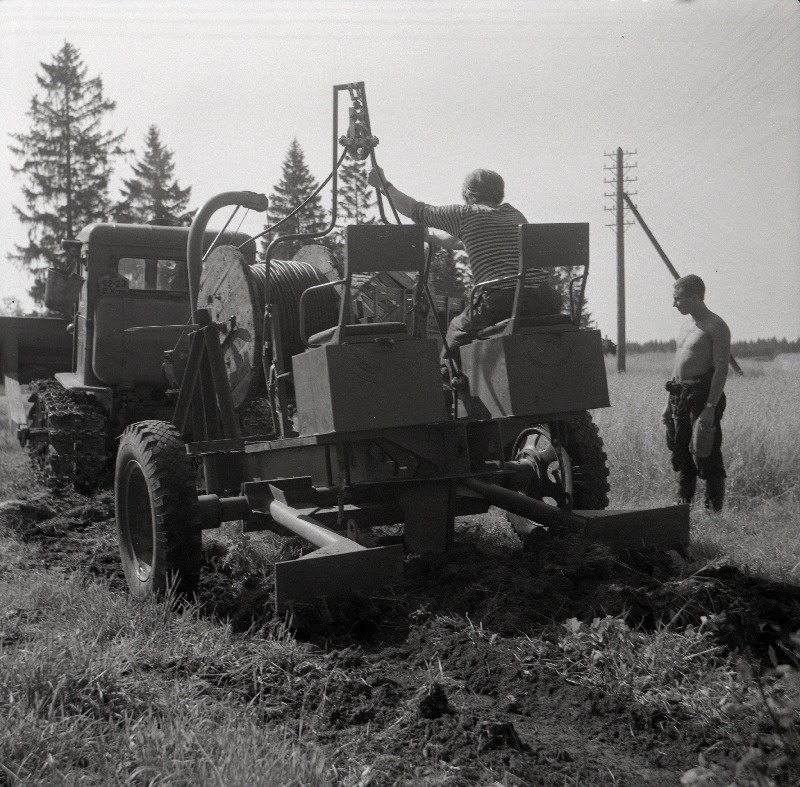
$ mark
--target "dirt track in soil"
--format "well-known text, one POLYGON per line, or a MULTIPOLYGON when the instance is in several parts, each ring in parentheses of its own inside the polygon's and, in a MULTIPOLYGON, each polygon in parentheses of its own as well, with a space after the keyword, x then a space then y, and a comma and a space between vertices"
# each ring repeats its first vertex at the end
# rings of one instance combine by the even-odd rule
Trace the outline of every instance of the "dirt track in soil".
MULTIPOLYGON (((601 548, 570 539, 554 544, 546 556, 522 553, 508 533, 486 536, 477 517, 458 523, 456 549, 445 558, 411 559, 406 562, 404 584, 394 595, 339 604, 328 619, 311 612, 297 617, 297 636, 315 647, 301 693, 276 686, 275 711, 269 718, 293 726, 304 723, 304 738, 327 747, 346 772, 351 761, 371 763, 363 784, 389 784, 413 762, 418 763, 415 781, 448 784, 490 784, 500 773, 508 784, 579 784, 676 785, 682 773, 697 764, 697 753, 710 743, 611 700, 604 692, 573 684, 553 670, 539 668, 533 643, 554 643, 559 625, 573 616, 583 621, 624 612, 629 622, 651 628, 669 620, 675 625, 698 625, 702 615, 725 613, 717 635, 722 645, 763 656, 782 632, 800 629, 800 588, 748 577, 730 565, 711 565, 698 572, 675 554, 614 558, 601 548), (307 718, 309 707, 320 708, 311 725, 307 718)), ((30 566, 105 579, 114 592, 126 592, 115 540, 112 495, 103 493, 93 498, 40 496, 21 503, 6 520, 30 546, 30 566)), ((272 619, 270 572, 244 572, 230 556, 233 545, 208 539, 199 599, 206 614, 230 619, 238 630, 272 619)))

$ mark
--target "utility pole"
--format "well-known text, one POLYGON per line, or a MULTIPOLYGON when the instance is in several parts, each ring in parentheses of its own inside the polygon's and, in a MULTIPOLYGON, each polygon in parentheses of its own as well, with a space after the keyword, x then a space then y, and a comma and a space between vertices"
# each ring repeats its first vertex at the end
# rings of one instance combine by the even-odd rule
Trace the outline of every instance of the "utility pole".
POLYGON ((616 157, 615 165, 605 166, 605 170, 615 171, 616 177, 613 181, 606 179, 604 183, 616 183, 616 191, 612 194, 605 193, 605 197, 615 197, 615 208, 606 207, 605 210, 616 210, 616 223, 607 225, 615 228, 617 236, 617 367, 618 373, 626 372, 626 329, 625 304, 624 236, 624 226, 634 224, 625 220, 625 214, 626 206, 624 198, 626 191, 625 184, 636 181, 636 177, 626 177, 625 170, 633 168, 638 165, 626 163, 626 158, 637 152, 625 152, 619 146, 616 153, 604 153, 609 157, 616 157))

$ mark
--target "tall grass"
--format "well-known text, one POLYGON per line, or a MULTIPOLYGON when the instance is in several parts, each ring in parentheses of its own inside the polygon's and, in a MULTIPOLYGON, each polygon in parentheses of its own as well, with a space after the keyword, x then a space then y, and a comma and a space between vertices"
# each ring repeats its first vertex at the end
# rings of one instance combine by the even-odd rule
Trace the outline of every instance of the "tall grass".
POLYGON ((0 386, 0 501, 15 497, 27 497, 40 490, 31 469, 27 454, 17 450, 19 445, 15 434, 10 433, 8 426, 7 401, 4 395, 4 389, 0 386))
MULTIPOLYGON (((712 553, 725 553, 741 564, 780 579, 800 581, 800 541, 795 532, 800 520, 800 440, 800 380, 796 374, 767 362, 744 362, 744 376, 730 375, 726 386, 728 405, 723 420, 723 452, 728 476, 726 506, 721 515, 708 515, 696 501, 693 513, 693 538, 712 553)), ((616 374, 614 362, 608 363, 611 408, 593 412, 610 458, 611 507, 631 507, 668 504, 675 499, 675 475, 671 468, 660 417, 667 398, 664 384, 670 375, 672 356, 668 354, 629 355, 626 374, 616 374)), ((699 482, 697 498, 702 499, 703 482, 699 482)))
POLYGON ((701 787, 720 785, 756 785, 766 787, 796 784, 800 766, 800 674, 797 669, 800 652, 800 636, 794 635, 793 665, 774 663, 759 673, 747 659, 728 651, 717 642, 714 631, 724 620, 724 614, 702 617, 699 625, 677 626, 674 619, 650 632, 629 625, 620 617, 595 618, 590 624, 573 618, 563 622, 557 644, 530 639, 523 647, 523 659, 540 670, 554 671, 569 682, 586 686, 603 695, 605 701, 627 710, 631 732, 656 727, 677 738, 686 737, 701 743, 697 766, 683 773, 680 784, 701 787))
POLYGON ((134 604, 126 595, 110 594, 106 586, 33 571, 22 586, 16 581, 0 580, 0 598, 6 617, 0 641, 0 783, 172 784, 231 784, 320 785, 330 783, 329 763, 322 749, 305 741, 296 725, 269 721, 281 715, 283 703, 294 694, 302 697, 305 648, 277 632, 239 637, 229 627, 201 619, 191 607, 180 613, 162 604, 134 604))

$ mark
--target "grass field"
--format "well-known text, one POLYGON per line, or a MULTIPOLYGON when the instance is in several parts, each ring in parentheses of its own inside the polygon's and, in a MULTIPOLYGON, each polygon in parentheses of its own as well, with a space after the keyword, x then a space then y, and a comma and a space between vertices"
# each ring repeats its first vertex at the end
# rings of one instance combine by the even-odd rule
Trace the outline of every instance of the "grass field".
MULTIPOLYGON (((800 439, 800 372, 765 362, 742 362, 744 376, 730 375, 725 389, 729 401, 723 420, 723 452, 728 476, 726 506, 720 515, 708 515, 696 501, 692 518, 692 540, 712 553, 729 555, 737 564, 778 579, 800 582, 800 439)), ((618 375, 613 357, 606 361, 612 407, 594 412, 610 460, 611 507, 630 507, 668 504, 675 499, 674 480, 660 417, 667 396, 663 385, 670 376, 672 356, 654 353, 627 356, 627 372, 618 375)), ((698 498, 702 497, 702 481, 698 484, 698 498)))
MULTIPOLYGON (((800 584, 799 487, 800 382, 796 374, 769 364, 748 363, 743 378, 730 378, 724 428, 730 494, 724 512, 710 516, 697 504, 692 512, 693 562, 673 567, 671 557, 629 567, 602 553, 558 553, 545 566, 521 553, 467 551, 445 563, 411 560, 400 597, 373 599, 299 635, 268 610, 270 566, 246 538, 227 551, 207 546, 204 569, 226 605, 134 603, 121 584, 109 495, 60 517, 36 507, 53 505, 33 479, 26 456, 4 429, 0 431, 0 785, 349 785, 607 785, 795 785, 800 762, 800 671, 800 636, 763 641, 790 619, 800 626, 800 591, 754 576, 800 584), (22 509, 1 502, 24 498, 22 509)), ((612 507, 663 505, 673 500, 673 482, 660 421, 669 356, 630 356, 625 376, 608 369, 613 408, 594 412, 609 455, 612 507)), ((480 541, 480 523, 460 535, 480 541)))

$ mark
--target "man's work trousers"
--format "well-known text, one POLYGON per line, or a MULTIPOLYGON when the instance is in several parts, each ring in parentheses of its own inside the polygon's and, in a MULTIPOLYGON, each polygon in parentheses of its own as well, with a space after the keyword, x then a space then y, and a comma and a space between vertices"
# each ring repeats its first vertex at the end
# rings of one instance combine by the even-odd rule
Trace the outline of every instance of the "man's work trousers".
MULTIPOLYGON (((468 306, 463 311, 452 319, 447 330, 441 356, 441 364, 447 365, 448 355, 456 360, 460 367, 460 348, 476 339, 478 333, 485 329, 511 317, 515 295, 515 288, 484 291, 480 296, 474 310, 468 306)), ((562 307, 563 300, 559 292, 549 285, 544 284, 526 291, 523 309, 523 316, 531 316, 557 314, 562 307)))
POLYGON ((693 456, 689 448, 694 424, 705 407, 713 373, 713 368, 702 375, 682 381, 669 380, 665 387, 669 394, 671 417, 666 426, 666 442, 671 454, 672 467, 678 474, 679 498, 689 502, 693 497, 698 477, 706 481, 706 504, 715 510, 720 510, 722 506, 726 474, 721 450, 722 438, 721 421, 726 405, 726 396, 722 394, 714 412, 715 436, 710 454, 705 459, 693 456))

